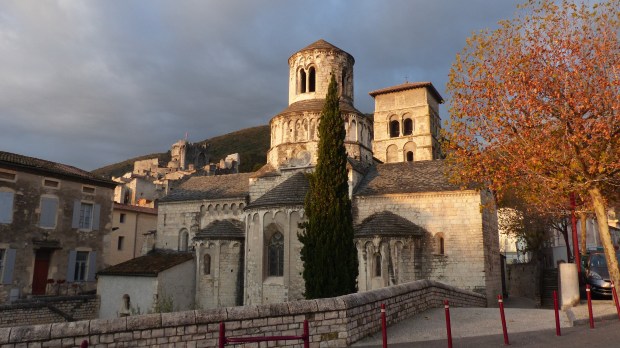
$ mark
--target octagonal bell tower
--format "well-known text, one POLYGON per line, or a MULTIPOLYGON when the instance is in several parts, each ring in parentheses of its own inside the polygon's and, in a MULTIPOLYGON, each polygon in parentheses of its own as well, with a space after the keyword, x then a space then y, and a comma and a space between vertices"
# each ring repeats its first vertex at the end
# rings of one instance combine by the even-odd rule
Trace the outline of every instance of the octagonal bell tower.
POLYGON ((275 168, 291 168, 312 166, 316 164, 316 153, 318 142, 318 124, 332 74, 334 74, 338 85, 341 113, 344 120, 347 133, 345 144, 349 158, 365 164, 370 164, 372 160, 372 122, 353 106, 353 71, 354 59, 350 54, 323 40, 318 40, 290 56, 288 60, 289 70, 289 100, 287 108, 270 120, 271 136, 271 146, 266 160, 275 168))

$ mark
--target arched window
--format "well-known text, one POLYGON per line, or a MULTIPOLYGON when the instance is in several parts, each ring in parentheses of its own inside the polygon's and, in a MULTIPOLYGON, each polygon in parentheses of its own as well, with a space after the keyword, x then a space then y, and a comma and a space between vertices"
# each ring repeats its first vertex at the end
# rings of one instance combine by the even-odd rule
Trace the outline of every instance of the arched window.
POLYGON ((347 72, 348 71, 344 70, 342 72, 341 90, 341 95, 344 95, 345 93, 345 89, 347 76, 347 72))
POLYGON ((283 276, 284 254, 284 241, 283 236, 280 232, 276 232, 269 241, 268 248, 268 276, 283 276))
POLYGON ((311 92, 315 92, 316 80, 316 74, 314 66, 309 69, 309 72, 308 76, 309 82, 308 91, 311 92))
POLYGON ((203 260, 204 274, 206 275, 210 275, 211 273, 211 257, 209 254, 205 254, 203 260))
POLYGON ((390 137, 398 137, 400 134, 400 129, 399 131, 400 126, 399 122, 397 120, 393 120, 389 122, 390 137))
POLYGON ((408 151, 407 153, 406 151, 406 161, 408 162, 412 162, 414 158, 413 153, 412 151, 408 151))
POLYGON ((413 131, 413 120, 409 118, 408 118, 404 120, 403 125, 403 135, 411 135, 413 131))
POLYGON ((304 69, 300 69, 299 84, 299 93, 305 93, 306 91, 306 73, 304 69))
POLYGON ((182 229, 180 232, 179 237, 179 246, 178 250, 181 251, 188 251, 189 243, 189 233, 186 229, 182 229))
POLYGON ((435 254, 442 255, 446 254, 445 253, 445 239, 443 233, 440 232, 435 235, 435 254))
POLYGON ((398 153, 397 146, 393 144, 389 146, 388 147, 386 151, 386 161, 387 163, 391 163, 398 162, 398 153))
POLYGON ((407 142, 403 147, 403 152, 404 160, 410 162, 414 160, 414 156, 416 149, 416 144, 413 142, 407 142))
POLYGON ((376 253, 375 256, 375 263, 374 267, 375 269, 374 276, 377 277, 381 277, 382 272, 381 267, 381 255, 380 253, 376 253))

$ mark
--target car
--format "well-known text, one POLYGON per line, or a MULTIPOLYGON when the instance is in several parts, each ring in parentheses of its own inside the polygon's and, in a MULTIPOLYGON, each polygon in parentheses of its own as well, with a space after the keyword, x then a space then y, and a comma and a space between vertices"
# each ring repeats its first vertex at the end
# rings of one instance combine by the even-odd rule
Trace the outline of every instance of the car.
MULTIPOLYGON (((608 297, 612 297, 612 290, 610 277, 604 252, 596 252, 590 254, 587 260, 585 268, 585 283, 590 285, 590 287, 592 294, 608 297)), ((620 260, 620 253, 616 253, 616 258, 620 260)))

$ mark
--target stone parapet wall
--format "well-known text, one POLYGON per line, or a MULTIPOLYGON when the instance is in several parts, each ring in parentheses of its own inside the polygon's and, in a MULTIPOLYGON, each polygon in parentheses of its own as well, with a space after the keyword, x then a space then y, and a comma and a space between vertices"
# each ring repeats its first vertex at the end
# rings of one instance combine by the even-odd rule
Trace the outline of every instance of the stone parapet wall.
MULTIPOLYGON (((28 347, 79 346, 83 340, 88 340, 93 347, 135 347, 174 344, 195 347, 217 347, 219 322, 226 322, 226 337, 276 335, 301 335, 303 321, 307 319, 309 323, 312 347, 337 347, 346 346, 372 333, 380 331, 380 303, 386 303, 388 324, 395 323, 430 308, 441 306, 444 299, 448 299, 454 307, 475 306, 486 306, 485 296, 432 281, 423 280, 372 291, 325 299, 297 301, 256 306, 236 307, 134 316, 108 320, 96 320, 5 328, 0 328, 0 345, 7 348, 18 347, 28 347)), ((299 342, 288 341, 283 347, 299 346, 299 342)))
POLYGON ((77 296, 45 297, 32 300, 20 300, 12 304, 0 305, 0 327, 7 327, 21 325, 29 325, 55 323, 67 321, 67 319, 76 320, 96 319, 99 306, 99 298, 95 295, 79 295, 77 296))

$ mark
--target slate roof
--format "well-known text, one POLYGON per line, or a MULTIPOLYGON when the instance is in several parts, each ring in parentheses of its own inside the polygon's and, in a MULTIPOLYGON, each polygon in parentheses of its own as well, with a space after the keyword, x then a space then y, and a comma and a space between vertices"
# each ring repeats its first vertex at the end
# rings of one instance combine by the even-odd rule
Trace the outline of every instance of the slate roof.
POLYGON ((365 165, 359 161, 350 157, 347 157, 347 161, 350 166, 351 166, 353 170, 357 171, 358 173, 365 174, 367 171, 369 167, 370 166, 365 165))
POLYGON ((199 240, 208 238, 211 239, 245 239, 245 231, 244 233, 245 224, 239 220, 229 219, 224 220, 216 220, 207 225, 206 227, 198 232, 194 238, 199 240))
POLYGON ((367 196, 389 194, 430 192, 447 191, 459 191, 460 187, 449 182, 446 174, 447 166, 443 160, 430 160, 428 161, 420 161, 382 164, 378 164, 370 168, 364 179, 360 182, 354 195, 359 196, 367 196))
POLYGON ((306 175, 302 172, 298 172, 293 175, 248 205, 245 209, 255 208, 278 205, 303 205, 307 191, 309 190, 309 183, 306 175))
POLYGON ((249 193, 249 180, 253 173, 240 173, 234 174, 208 176, 197 176, 191 177, 186 181, 180 184, 176 187, 166 196, 158 201, 162 202, 186 201, 208 199, 235 198, 241 198, 246 197, 249 193))
POLYGON ((405 218, 388 211, 381 211, 383 212, 376 213, 364 219, 362 223, 355 228, 355 237, 373 236, 377 235, 382 236, 422 236, 424 233, 424 229, 405 218))
POLYGON ((289 57, 289 59, 296 54, 302 52, 306 51, 321 50, 332 50, 338 52, 344 53, 350 57, 353 61, 354 63, 354 58, 350 54, 343 50, 328 42, 323 39, 320 39, 316 41, 298 51, 289 57))
POLYGON ((97 275, 111 275, 132 276, 155 277, 161 272, 192 259, 194 257, 193 253, 168 251, 160 250, 156 250, 147 254, 107 268, 98 272, 97 275))
MULTIPOLYGON (((315 112, 320 113, 322 110, 325 103, 325 99, 312 99, 306 100, 298 101, 290 105, 279 113, 277 116, 287 114, 306 112, 315 112)), ((344 113, 356 113, 360 115, 364 115, 352 105, 348 102, 341 100, 339 102, 340 111, 344 113)))
POLYGON ((41 172, 52 174, 49 176, 62 176, 89 182, 98 185, 108 187, 115 187, 117 183, 86 171, 75 167, 59 163, 8 152, 0 151, 0 166, 7 166, 19 170, 41 172))
POLYGON ((428 87, 430 91, 440 103, 443 103, 444 99, 434 87, 431 82, 407 82, 402 84, 373 91, 369 92, 369 96, 375 97, 378 95, 396 92, 413 89, 428 87))

